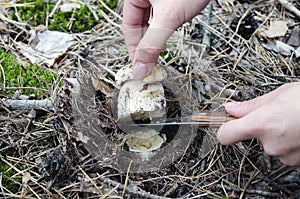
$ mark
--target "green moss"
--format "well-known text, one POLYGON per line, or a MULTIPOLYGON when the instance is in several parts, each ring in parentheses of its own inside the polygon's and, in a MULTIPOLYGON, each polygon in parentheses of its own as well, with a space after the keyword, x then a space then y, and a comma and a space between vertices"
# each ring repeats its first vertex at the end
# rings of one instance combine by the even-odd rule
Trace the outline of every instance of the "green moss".
MULTIPOLYGON (((11 167, 10 165, 0 160, 0 172, 2 175, 2 186, 4 187, 13 193, 17 193, 19 189, 19 187, 21 183, 21 179, 22 179, 21 175, 17 173, 17 171, 12 168, 11 167)), ((11 156, 13 155, 13 151, 11 150, 6 150, 8 151, 4 151, 3 154, 11 156)), ((19 166, 20 165, 13 165, 17 168, 20 169, 19 166)), ((1 197, 1 193, 0 195, 1 197)))
POLYGON ((1 62, 0 81, 0 88, 0 93, 5 94, 11 94, 15 93, 17 88, 20 87, 20 94, 29 95, 27 96, 34 95, 34 98, 39 99, 49 96, 47 92, 39 91, 33 88, 48 89, 47 86, 52 86, 54 81, 56 77, 54 74, 49 71, 43 70, 39 65, 27 64, 24 69, 16 60, 11 54, 7 53, 2 49, 0 47, 0 58, 1 62), (6 87, 16 87, 16 89, 1 90, 1 88, 6 87), (32 87, 27 89, 21 88, 23 87, 32 87))
MULTIPOLYGON (((61 12, 60 10, 56 11, 53 17, 48 19, 48 30, 68 31, 77 32, 82 32, 90 29, 95 26, 98 22, 94 17, 92 12, 88 8, 85 4, 82 4, 81 8, 75 9, 71 12, 61 12)), ((46 24, 47 13, 50 13, 56 4, 56 2, 52 2, 49 0, 34 0, 36 1, 28 0, 20 0, 19 3, 33 3, 27 6, 17 7, 16 11, 21 20, 26 22, 33 26, 37 26, 42 24, 46 24)), ((95 6, 97 6, 96 13, 101 20, 103 17, 100 12, 101 10, 107 13, 108 12, 100 2, 95 6)), ((118 4, 118 0, 105 0, 104 2, 111 8, 115 8, 118 4)), ((17 16, 15 12, 12 18, 17 21, 17 16)))
POLYGON ((0 173, 2 173, 2 186, 9 190, 13 193, 19 192, 18 191, 19 186, 17 182, 21 183, 21 179, 20 175, 15 175, 18 173, 15 170, 11 169, 11 167, 7 164, 0 161, 0 173), (14 179, 11 178, 13 177, 14 179))
POLYGON ((171 61, 172 59, 172 62, 178 63, 179 62, 179 58, 176 58, 176 55, 171 51, 167 49, 167 50, 161 52, 160 55, 167 63, 171 61))

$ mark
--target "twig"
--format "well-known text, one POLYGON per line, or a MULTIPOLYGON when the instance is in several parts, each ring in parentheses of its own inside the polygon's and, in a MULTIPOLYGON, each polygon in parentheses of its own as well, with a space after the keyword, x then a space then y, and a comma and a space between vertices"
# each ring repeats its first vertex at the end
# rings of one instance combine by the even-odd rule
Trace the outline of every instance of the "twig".
POLYGON ((176 182, 164 195, 166 197, 171 195, 176 191, 179 186, 176 182))
POLYGON ((5 199, 7 198, 4 190, 2 184, 2 171, 0 174, 0 189, 5 199))
POLYGON ((118 182, 112 180, 102 176, 99 176, 99 180, 100 179, 102 183, 115 187, 118 187, 118 189, 125 189, 125 190, 127 193, 135 195, 140 197, 141 198, 159 199, 166 199, 168 198, 152 194, 147 192, 143 190, 137 190, 137 187, 135 186, 126 186, 126 187, 122 184, 118 182))
POLYGON ((132 163, 132 162, 131 160, 127 170, 125 181, 123 190, 122 195, 123 198, 125 193, 126 192, 126 188, 128 183, 129 177, 130 168, 132 163))
MULTIPOLYGON (((100 2, 105 8, 106 9, 111 13, 117 18, 122 21, 122 17, 114 11, 101 0, 100 1, 100 2)), ((121 1, 119 1, 118 4, 123 2, 121 1)))
POLYGON ((99 21, 99 17, 98 16, 95 12, 91 7, 87 1, 85 0, 83 2, 87 7, 89 9, 93 16, 96 21, 99 21))
POLYGON ((97 185, 96 182, 93 181, 86 173, 79 165, 78 167, 80 170, 84 175, 91 183, 95 188, 98 192, 100 194, 102 194, 102 192, 97 185))
POLYGON ((60 5, 62 2, 62 0, 58 0, 56 4, 52 10, 48 17, 51 18, 52 18, 55 13, 58 9, 60 5))
MULTIPOLYGON (((271 197, 272 198, 276 198, 280 196, 278 193, 275 193, 259 190, 248 189, 243 192, 250 194, 257 194, 261 196, 271 197)), ((231 191, 239 192, 239 193, 243 191, 239 188, 226 185, 221 185, 217 184, 216 186, 219 188, 220 188, 231 191)))
POLYGON ((36 109, 43 110, 47 110, 51 111, 54 110, 53 107, 52 103, 49 99, 37 100, 23 100, 5 99, 0 99, 0 105, 2 104, 12 110, 29 110, 36 109))
POLYGON ((300 10, 297 9, 294 4, 291 3, 287 0, 278 0, 282 5, 282 6, 288 10, 293 13, 298 17, 300 17, 300 10))
MULTIPOLYGON (((206 46, 206 49, 209 49, 211 46, 211 35, 210 31, 206 28, 204 28, 203 37, 202 43, 206 46)), ((210 2, 205 9, 203 13, 204 13, 205 19, 205 23, 209 26, 210 26, 211 20, 212 4, 212 2, 210 2)))

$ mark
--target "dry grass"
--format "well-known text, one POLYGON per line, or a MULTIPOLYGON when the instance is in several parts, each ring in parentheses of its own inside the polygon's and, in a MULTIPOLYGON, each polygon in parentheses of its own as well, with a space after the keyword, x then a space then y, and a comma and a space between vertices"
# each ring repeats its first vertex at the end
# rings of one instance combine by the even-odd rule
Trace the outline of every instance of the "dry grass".
MULTIPOLYGON (((0 164, 8 164, 15 174, 11 176, 3 172, 0 179, 10 178, 18 190, 13 193, 0 183, 1 197, 13 198, 156 198, 178 197, 185 198, 289 198, 299 197, 299 173, 283 165, 275 158, 267 156, 263 151, 257 140, 251 140, 226 147, 216 144, 215 129, 204 129, 200 130, 183 157, 170 165, 158 171, 138 174, 121 172, 113 168, 100 158, 92 157, 78 136, 78 130, 73 126, 71 96, 72 85, 66 84, 62 88, 54 87, 51 94, 55 111, 35 111, 36 116, 32 116, 33 112, 19 111, 12 111, 2 106, 0 110, 0 154, 12 151, 8 156, 0 155, 0 164)), ((267 26, 272 19, 288 20, 292 25, 299 24, 299 20, 282 8, 277 1, 258 1, 250 6, 224 4, 221 6, 214 0, 210 23, 201 15, 187 23, 174 34, 170 40, 167 55, 159 59, 160 64, 178 69, 178 77, 186 77, 190 81, 186 86, 187 93, 198 100, 198 108, 204 110, 222 110, 222 102, 233 100, 246 100, 267 93, 285 83, 300 80, 299 59, 283 56, 265 49, 262 44, 265 40, 255 33, 247 40, 240 36, 237 31, 230 29, 230 24, 238 17, 245 18, 248 13, 253 12, 257 17, 257 22, 260 27, 267 26), (210 31, 211 48, 208 52, 202 40, 204 28, 210 31)), ((124 39, 120 28, 121 20, 121 4, 92 30, 76 36, 77 42, 55 68, 47 68, 58 73, 63 77, 81 77, 90 66, 102 81, 113 88, 114 84, 113 78, 116 71, 121 67, 129 63, 128 55, 124 43, 124 39)), ((5 18, 5 13, 1 13, 1 22, 9 24, 9 30, 1 26, 1 46, 23 60, 23 56, 16 51, 14 40, 20 31, 27 31, 23 26, 5 18)), ((110 111, 105 104, 108 100, 96 111, 103 128, 110 132, 113 140, 119 131, 110 117, 110 111)), ((110 98, 99 91, 98 97, 110 98)), ((242 20, 236 24, 242 26, 242 20)))

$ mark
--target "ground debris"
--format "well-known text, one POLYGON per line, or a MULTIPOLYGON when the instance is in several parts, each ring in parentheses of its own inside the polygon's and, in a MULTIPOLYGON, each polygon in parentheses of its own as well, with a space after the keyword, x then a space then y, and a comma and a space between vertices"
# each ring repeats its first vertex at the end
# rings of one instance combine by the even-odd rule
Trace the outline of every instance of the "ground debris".
MULTIPOLYGON (((0 103, 0 151, 1 155, 0 170, 3 161, 10 166, 11 170, 24 176, 24 188, 21 182, 16 182, 17 190, 14 194, 2 185, 6 197, 43 198, 170 198, 299 198, 299 172, 281 164, 277 158, 267 156, 257 140, 246 141, 230 146, 221 146, 216 143, 216 131, 211 129, 201 129, 187 147, 183 156, 160 170, 141 173, 122 172, 112 166, 109 161, 114 161, 114 150, 109 158, 101 159, 101 153, 91 154, 86 148, 78 133, 80 132, 75 123, 82 118, 74 116, 74 96, 72 92, 74 88, 74 80, 81 85, 81 77, 88 72, 86 64, 95 72, 92 77, 100 78, 94 84, 91 103, 81 102, 78 106, 89 107, 93 120, 103 131, 109 142, 103 143, 120 143, 125 135, 120 129, 112 115, 116 100, 113 91, 116 87, 115 74, 120 68, 130 63, 119 24, 122 0, 119 7, 98 24, 94 29, 75 36, 76 41, 69 49, 69 53, 58 63, 57 69, 64 80, 61 87, 52 89, 51 98, 52 111, 36 110, 36 114, 29 114, 29 110, 12 110, 0 103)), ((224 110, 223 103, 231 100, 244 101, 267 93, 288 82, 299 81, 300 72, 299 65, 299 53, 297 21, 294 14, 282 11, 280 2, 274 1, 212 1, 211 19, 209 26, 200 16, 178 29, 168 42, 165 55, 160 58, 159 64, 176 70, 178 77, 173 79, 178 82, 184 77, 188 77, 188 83, 182 89, 181 95, 197 98, 197 107, 202 110, 224 110), (288 28, 273 38, 264 37, 259 34, 259 27, 270 27, 273 20, 286 22, 288 28), (207 30, 211 48, 207 49, 202 43, 203 27, 207 30), (284 49, 274 50, 278 42, 284 49)), ((30 28, 25 25, 1 18, 0 28, 1 46, 24 62, 24 56, 16 50, 16 41, 28 42, 30 28)), ((173 102, 173 106, 167 105, 174 118, 181 116, 178 110, 179 103, 173 102)), ((166 136, 168 142, 172 141, 178 127, 171 128, 166 136)), ((103 138, 89 136, 90 142, 103 138)), ((10 174, 1 170, 3 180, 10 174)), ((300 3, 291 0, 297 8, 300 3)))

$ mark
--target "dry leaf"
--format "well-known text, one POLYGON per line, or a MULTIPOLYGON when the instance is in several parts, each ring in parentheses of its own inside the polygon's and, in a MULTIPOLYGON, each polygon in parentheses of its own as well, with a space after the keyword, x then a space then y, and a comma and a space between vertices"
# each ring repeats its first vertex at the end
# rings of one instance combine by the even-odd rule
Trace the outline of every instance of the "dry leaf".
POLYGON ((300 47, 299 47, 295 50, 295 54, 296 58, 299 58, 300 56, 300 47))
POLYGON ((296 26, 292 31, 292 32, 287 43, 288 44, 292 46, 296 47, 300 46, 300 26, 296 26))
POLYGON ((276 41, 276 45, 278 52, 284 55, 289 56, 290 56, 295 49, 291 46, 287 44, 280 41, 276 41))
POLYGON ((36 31, 32 31, 31 33, 33 36, 32 41, 30 45, 19 42, 18 44, 18 48, 22 53, 25 57, 26 57, 34 64, 43 64, 43 63, 49 66, 49 67, 53 66, 58 58, 65 53, 70 46, 74 44, 74 39, 72 35, 70 34, 56 31, 52 31, 47 30, 40 32, 36 33, 36 31))
POLYGON ((92 84, 95 89, 98 90, 107 96, 111 96, 113 92, 113 91, 105 81, 98 79, 96 79, 92 77, 92 84))
POLYGON ((26 195, 28 191, 28 182, 29 182, 31 178, 31 174, 29 172, 25 172, 23 176, 22 177, 22 187, 21 194, 21 198, 25 198, 26 195))
POLYGON ((271 21, 269 29, 264 31, 264 34, 269 38, 273 38, 278 37, 285 36, 286 33, 288 29, 287 24, 285 21, 271 21))
POLYGON ((265 44, 262 44, 266 49, 277 52, 285 56, 289 56, 296 50, 293 47, 287 44, 280 41, 276 41, 276 43, 273 42, 269 42, 265 44))

